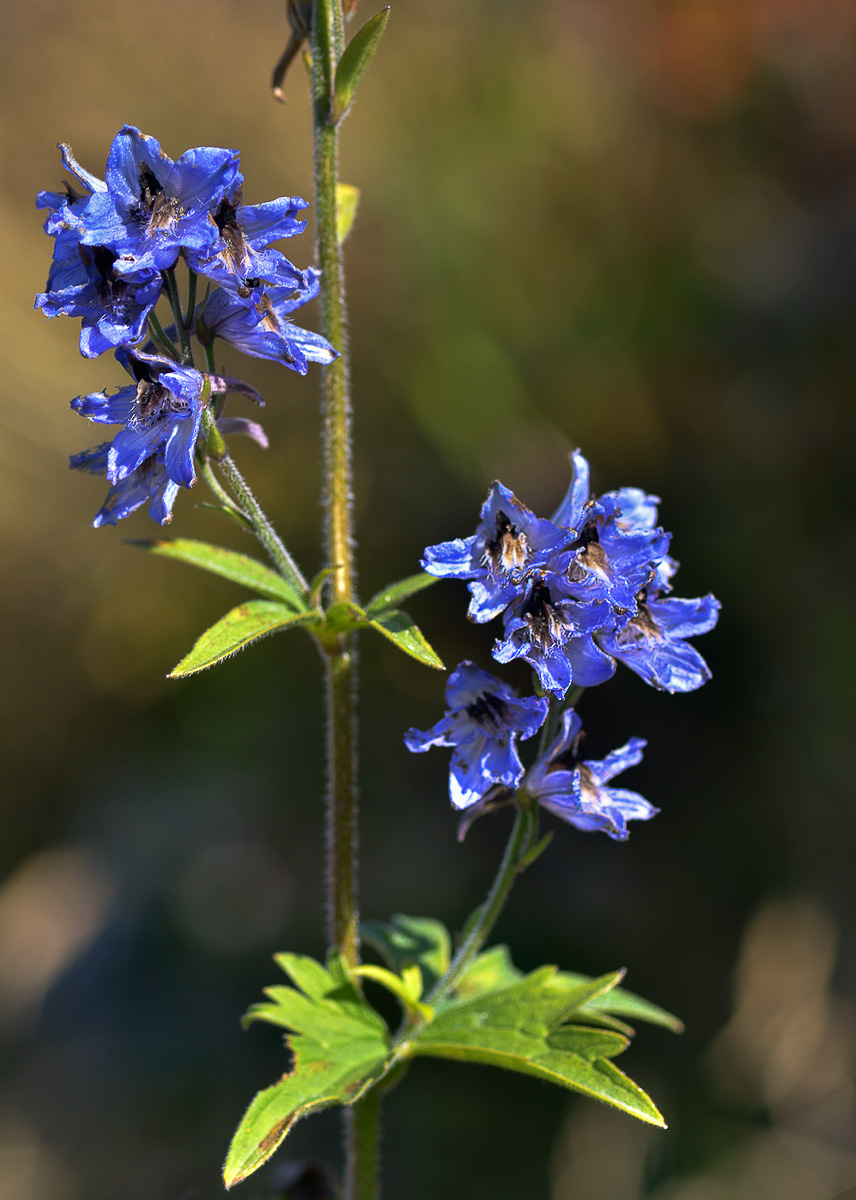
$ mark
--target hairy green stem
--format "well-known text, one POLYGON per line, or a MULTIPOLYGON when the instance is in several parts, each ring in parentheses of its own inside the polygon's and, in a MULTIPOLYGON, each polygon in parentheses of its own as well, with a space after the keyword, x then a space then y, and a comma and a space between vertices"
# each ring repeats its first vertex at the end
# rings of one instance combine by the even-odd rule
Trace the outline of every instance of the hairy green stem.
MULTIPOLYGON (((313 0, 311 36, 317 260, 321 273, 320 302, 323 334, 340 354, 324 371, 322 387, 322 417, 324 460, 323 501, 327 563, 334 568, 329 587, 334 603, 355 600, 354 543, 352 517, 352 462, 347 321, 342 255, 337 235, 337 174, 338 130, 331 116, 336 67, 344 49, 344 22, 341 0, 313 0)), ((359 962, 358 908, 356 874, 358 824, 356 722, 356 665, 353 635, 343 635, 326 648, 328 736, 327 850, 328 934, 331 943, 352 966, 359 962)), ((345 1113, 346 1145, 345 1200, 374 1200, 377 1193, 377 1142, 379 1097, 368 1094, 345 1113)))
MULTIPOLYGON (((347 331, 343 268, 336 224, 337 130, 330 117, 335 68, 345 45, 341 0, 315 0, 312 21, 313 94, 317 256, 322 280, 320 299, 323 334, 339 352, 339 357, 323 370, 322 415, 324 458, 323 499, 327 561, 334 568, 329 585, 333 602, 354 600, 354 571, 351 493, 351 418, 349 388, 347 331)), ((358 926, 355 867, 357 838, 356 752, 355 706, 356 666, 351 636, 342 636, 327 647, 328 763, 327 862, 329 942, 354 966, 358 960, 358 926)))
POLYGON ((345 1130, 347 1157, 345 1188, 345 1196, 350 1200, 374 1200, 378 1192, 378 1176, 381 1088, 374 1088, 354 1105, 345 1110, 345 1130))
POLYGON ((181 363, 186 366, 194 366, 194 359, 190 336, 184 318, 174 268, 171 268, 163 273, 181 349, 181 363))
POLYGON ((196 273, 188 268, 188 277, 189 275, 187 306, 185 312, 184 323, 185 329, 189 331, 191 328, 195 311, 197 290, 197 281, 198 277, 196 273))
POLYGON ((428 1004, 434 1005, 445 997, 483 946, 501 912, 518 872, 520 861, 531 843, 532 825, 530 812, 518 807, 514 825, 495 879, 474 923, 445 974, 426 998, 428 1004))
POLYGON ((179 360, 180 356, 178 349, 167 335, 155 313, 150 312, 148 319, 150 330, 155 341, 159 342, 167 355, 177 361, 179 360))
MULTIPOLYGON (((282 575, 304 596, 308 595, 308 585, 299 568, 280 539, 230 455, 226 452, 217 459, 217 467, 225 478, 240 507, 250 520, 257 537, 282 575)), ((207 405, 202 413, 202 426, 207 438, 211 431, 216 429, 215 417, 207 405)))

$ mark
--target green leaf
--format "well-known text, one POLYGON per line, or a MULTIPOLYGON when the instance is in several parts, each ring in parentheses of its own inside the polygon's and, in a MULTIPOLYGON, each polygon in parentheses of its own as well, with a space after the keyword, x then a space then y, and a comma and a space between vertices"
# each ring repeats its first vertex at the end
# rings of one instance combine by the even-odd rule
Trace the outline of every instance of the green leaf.
POLYGON ((511 985, 523 977, 523 972, 516 968, 511 960, 507 945, 498 945, 483 952, 474 958, 464 973, 458 980, 454 990, 459 998, 467 998, 511 985))
POLYGON ((411 618, 401 610, 389 610, 368 619, 368 624, 391 641, 407 654, 428 666, 438 669, 444 669, 444 665, 411 618))
POLYGON ((148 538, 128 541, 132 545, 137 546, 159 556, 176 559, 243 585, 269 598, 287 603, 297 612, 307 611, 304 600, 288 581, 271 568, 254 558, 220 547, 196 540, 148 538))
POLYGON ((340 246, 344 243, 350 232, 356 218, 360 197, 360 191, 356 186, 340 183, 336 183, 336 223, 337 241, 340 246))
POLYGON ((396 914, 391 917, 390 922, 364 922, 361 926, 361 937, 381 955, 391 969, 402 975, 410 964, 420 967, 425 989, 429 991, 449 967, 451 952, 451 937, 442 922, 433 919, 396 914))
POLYGON ((224 1169, 224 1179, 227 1189, 249 1176, 273 1154, 299 1118, 332 1104, 352 1104, 382 1069, 391 1048, 386 1027, 381 1017, 361 999, 340 962, 331 962, 329 971, 310 958, 284 953, 276 959, 301 991, 293 987, 276 987, 265 990, 271 1003, 252 1006, 246 1020, 263 1020, 293 1030, 287 1042, 295 1057, 291 1072, 274 1085, 258 1093, 243 1116, 231 1144, 224 1169))
POLYGON ((385 610, 397 607, 404 600, 437 582, 438 578, 423 571, 392 584, 378 592, 368 603, 366 611, 369 616, 377 615, 385 610))
POLYGON ((434 1056, 503 1067, 553 1082, 608 1103, 648 1123, 664 1127, 663 1118, 648 1096, 609 1061, 627 1047, 628 1039, 617 1032, 563 1024, 587 1000, 613 987, 621 973, 574 985, 556 984, 556 968, 543 967, 506 987, 440 1005, 432 1022, 416 1029, 408 1041, 408 1052, 414 1056, 434 1056))
POLYGON ((251 600, 233 609, 200 636, 190 652, 169 674, 168 678, 177 678, 196 673, 218 663, 259 638, 283 629, 316 621, 316 615, 311 613, 297 613, 286 605, 265 600, 251 600))
POLYGON ((370 64, 385 28, 389 17, 389 7, 383 9, 368 21, 354 36, 344 51, 336 69, 331 117, 331 123, 336 124, 346 115, 353 101, 357 88, 370 64))
MULTIPOLYGON (((625 1016, 633 1020, 644 1021, 667 1028, 677 1033, 683 1032, 684 1026, 680 1019, 662 1008, 625 989, 617 987, 608 992, 597 996, 587 1003, 584 1011, 585 1015, 613 1014, 620 1017, 625 1016)), ((574 986, 588 981, 588 977, 570 972, 558 972, 557 982, 574 986)))
POLYGON ((362 964, 352 969, 352 974, 359 977, 370 979, 384 987, 401 1001, 408 1013, 417 1018, 430 1021, 435 1013, 433 1007, 420 1003, 424 988, 420 968, 414 964, 404 969, 403 975, 398 975, 384 967, 379 967, 372 964, 362 964))

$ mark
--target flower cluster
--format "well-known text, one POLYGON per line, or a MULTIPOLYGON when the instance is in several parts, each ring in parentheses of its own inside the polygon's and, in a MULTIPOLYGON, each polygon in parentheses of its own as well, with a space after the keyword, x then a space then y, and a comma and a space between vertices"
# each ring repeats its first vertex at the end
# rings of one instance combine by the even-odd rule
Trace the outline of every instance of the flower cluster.
POLYGON ((498 481, 491 488, 474 535, 428 547, 421 565, 433 576, 468 580, 471 597, 469 619, 482 624, 502 614, 505 635, 494 644, 493 657, 502 664, 523 657, 537 671, 542 689, 561 699, 571 685, 591 687, 612 676, 618 659, 655 687, 671 692, 695 690, 710 677, 705 661, 685 639, 710 630, 717 621, 719 603, 710 595, 692 601, 672 598, 670 581, 678 565, 667 553, 671 536, 656 525, 658 498, 629 487, 594 498, 589 493, 589 464, 578 450, 572 456, 572 479, 566 496, 550 519, 538 518, 498 481))
MULTIPOLYGON (((169 353, 175 326, 155 343, 148 341, 157 303, 165 292, 177 299, 173 270, 181 257, 191 272, 190 297, 195 297, 197 275, 208 284, 201 304, 189 302, 187 313, 172 312, 186 338, 194 334, 209 353, 217 336, 250 355, 273 359, 304 375, 309 361, 329 363, 336 353, 323 337, 290 324, 290 313, 318 293, 318 272, 296 268, 272 243, 303 232, 305 201, 295 196, 253 206, 242 203, 243 181, 236 151, 211 147, 192 148, 174 162, 153 138, 125 125, 112 142, 103 181, 81 167, 66 144, 60 146, 64 166, 76 180, 61 192, 40 192, 36 205, 48 211, 44 230, 54 239, 53 259, 45 291, 35 301, 48 317, 63 314, 81 318, 80 352, 91 359, 111 349, 134 382, 110 396, 103 392, 76 398, 71 407, 92 421, 122 426, 112 442, 71 458, 73 468, 105 474, 112 488, 94 524, 114 523, 147 501, 152 518, 167 523, 179 486, 190 487, 195 480, 194 453, 205 406, 212 402, 219 417, 225 391, 252 391, 243 384, 197 370, 188 351, 169 353)), ((223 417, 220 430, 258 433, 258 426, 223 417)))
POLYGON ((591 496, 588 463, 578 450, 572 456, 572 479, 564 499, 549 519, 536 516, 498 481, 492 485, 474 535, 427 547, 421 566, 433 576, 467 581, 471 597, 468 616, 478 624, 502 617, 504 635, 494 643, 493 657, 502 664, 522 657, 536 671, 540 696, 520 700, 504 683, 466 662, 449 678, 447 715, 430 731, 409 730, 405 743, 416 752, 435 746, 454 746, 449 791, 455 808, 481 810, 497 795, 516 789, 580 829, 601 830, 620 841, 627 837, 627 820, 650 818, 657 810, 635 792, 605 786, 619 772, 641 761, 644 742, 636 737, 601 761, 580 760, 581 720, 565 700, 569 687, 587 688, 607 681, 621 661, 654 687, 671 693, 697 689, 711 676, 705 661, 686 639, 709 630, 716 624, 720 604, 712 595, 690 600, 673 597, 671 581, 679 565, 668 555, 670 535, 657 525, 658 498, 631 487, 591 496), (552 708, 559 732, 526 773, 517 752, 517 740, 533 736, 552 708))

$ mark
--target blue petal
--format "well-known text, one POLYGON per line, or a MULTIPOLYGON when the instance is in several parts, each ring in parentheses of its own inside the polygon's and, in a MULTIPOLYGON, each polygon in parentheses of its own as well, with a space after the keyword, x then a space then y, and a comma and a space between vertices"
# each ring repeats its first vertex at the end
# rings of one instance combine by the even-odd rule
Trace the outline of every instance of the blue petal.
POLYGON ((136 395, 136 386, 122 388, 112 395, 103 392, 77 397, 70 402, 73 409, 81 415, 97 423, 124 424, 129 420, 133 412, 136 395))
POLYGON ((570 484, 567 492, 551 519, 555 525, 579 531, 583 522, 583 510, 590 496, 590 475, 589 464, 578 448, 570 457, 572 472, 570 484))
POLYGON ((605 759, 600 761, 587 760, 586 764, 590 769, 599 784, 605 783, 628 768, 638 764, 642 761, 644 748, 648 743, 642 738, 632 738, 623 746, 607 755, 605 759))

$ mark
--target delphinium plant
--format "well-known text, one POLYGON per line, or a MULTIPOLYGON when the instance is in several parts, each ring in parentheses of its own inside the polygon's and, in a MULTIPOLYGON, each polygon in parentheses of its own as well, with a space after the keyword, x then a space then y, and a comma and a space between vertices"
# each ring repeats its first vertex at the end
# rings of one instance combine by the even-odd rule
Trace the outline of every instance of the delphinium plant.
POLYGON ((258 540, 264 559, 187 538, 149 538, 136 544, 245 585, 252 596, 207 630, 170 674, 176 678, 204 670, 267 634, 300 627, 315 640, 323 663, 327 711, 327 962, 290 952, 275 956, 286 978, 244 1017, 287 1029, 290 1061, 274 1049, 271 1074, 282 1077, 254 1098, 238 1124, 223 1170, 228 1188, 245 1179, 271 1157, 299 1118, 332 1105, 343 1106, 347 1135, 341 1194, 349 1200, 371 1200, 377 1193, 379 1103, 421 1055, 487 1064, 550 1080, 658 1126, 664 1121, 651 1099, 613 1063, 634 1034, 626 1018, 680 1028, 676 1018, 620 987, 622 971, 591 978, 548 965, 524 975, 506 947, 487 944, 515 880, 550 844, 538 831, 542 806, 577 829, 624 841, 631 820, 648 820, 658 812, 642 795, 612 783, 641 760, 644 742, 634 737, 600 761, 586 758, 579 705, 584 690, 604 683, 624 664, 655 689, 693 691, 710 677, 704 661, 687 639, 713 628, 719 610, 714 598, 675 598, 669 535, 658 525, 657 498, 633 487, 592 495, 586 458, 573 454, 568 491, 550 518, 537 516, 498 481, 491 487, 473 534, 428 546, 418 572, 361 602, 356 594, 352 516, 350 388, 342 248, 356 211, 356 191, 337 181, 338 133, 385 29, 389 10, 383 9, 346 42, 345 24, 354 0, 289 0, 290 40, 273 76, 276 93, 301 46, 310 71, 314 120, 316 264, 298 268, 274 245, 305 230, 307 202, 296 196, 245 206, 238 153, 206 146, 171 160, 153 137, 125 125, 110 146, 103 180, 78 163, 67 144, 60 147, 71 182, 38 197, 55 250, 46 289, 35 302, 46 314, 81 318, 80 351, 88 359, 112 351, 130 382, 71 400, 73 410, 95 424, 114 427, 113 437, 72 457, 73 468, 105 477, 110 489, 92 524, 113 525, 144 504, 156 523, 169 524, 181 490, 206 483, 212 508, 258 540), (437 919, 399 915, 360 924, 357 894, 356 634, 371 629, 432 669, 444 666, 401 604, 440 578, 467 582, 471 622, 501 622, 491 653, 500 666, 521 658, 532 667, 531 694, 520 696, 506 681, 471 660, 458 664, 445 683, 446 712, 430 730, 405 732, 409 750, 450 749, 449 793, 461 837, 481 814, 508 809, 511 835, 487 896, 461 924, 456 939, 437 919), (226 409, 232 398, 262 402, 252 385, 217 370, 217 339, 306 375, 311 362, 321 370, 325 568, 307 580, 232 457, 233 438, 240 434, 268 444, 260 424, 226 409), (400 1004, 400 1025, 391 1029, 364 989, 366 979, 386 989, 400 1004), (293 324, 295 310, 319 296, 322 333, 293 324))

